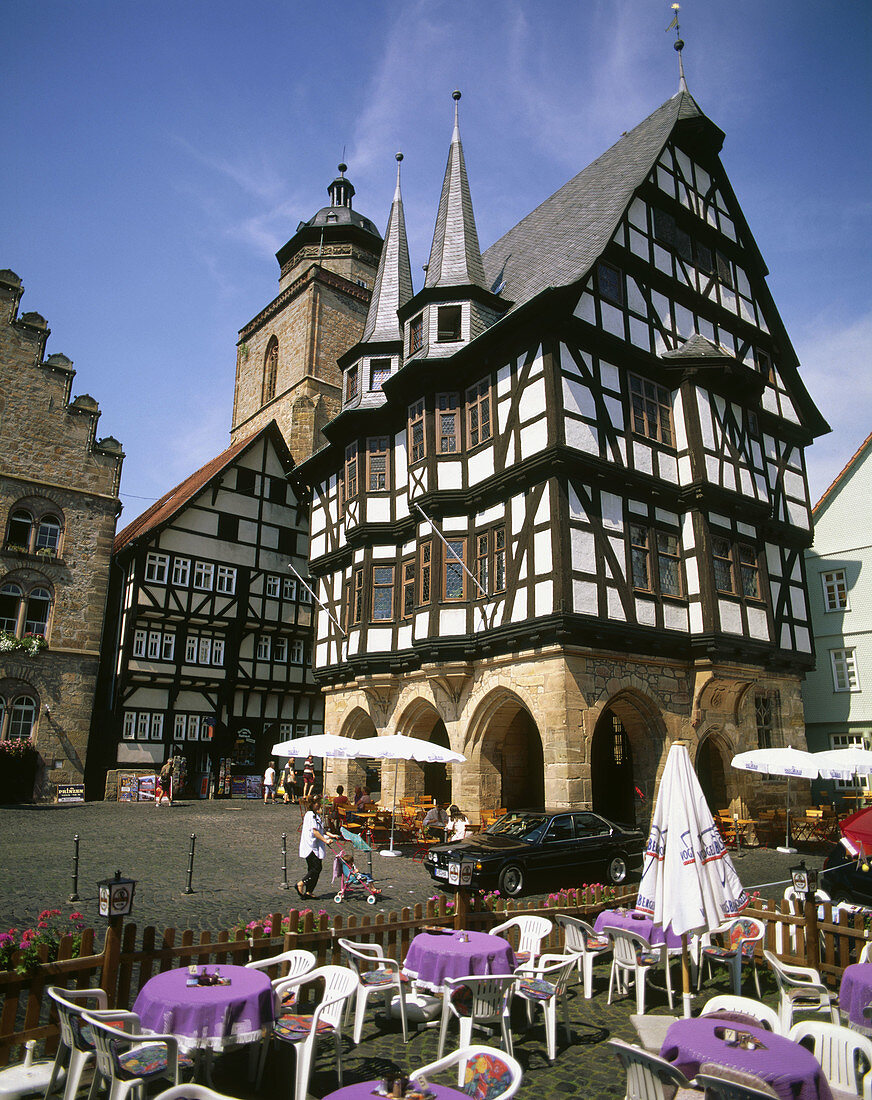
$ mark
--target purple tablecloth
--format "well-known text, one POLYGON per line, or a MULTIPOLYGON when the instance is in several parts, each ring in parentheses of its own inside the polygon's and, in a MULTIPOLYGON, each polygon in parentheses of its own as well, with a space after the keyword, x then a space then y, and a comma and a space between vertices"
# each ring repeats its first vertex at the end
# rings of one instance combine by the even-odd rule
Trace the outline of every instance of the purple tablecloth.
MULTIPOLYGON (((382 1082, 376 1080, 343 1087, 325 1096, 323 1100, 373 1100, 374 1092, 382 1082)), ((456 1089, 427 1082, 428 1091, 433 1092, 438 1100, 468 1100, 468 1094, 456 1089)))
POLYGON ((455 978, 470 975, 511 974, 515 967, 514 951, 509 943, 501 937, 478 932, 455 932, 449 934, 419 933, 411 942, 404 964, 404 970, 422 986, 438 991, 446 978, 455 978), (461 942, 461 935, 468 936, 468 942, 461 942))
MULTIPOLYGON (((661 946, 664 942, 664 932, 660 926, 655 926, 651 917, 643 914, 639 914, 631 910, 620 913, 615 910, 605 910, 597 916, 594 927, 597 932, 603 932, 615 928, 628 930, 642 936, 653 946, 661 946)), ((666 932, 665 941, 669 949, 681 949, 681 937, 675 934, 670 928, 666 932)))
POLYGON ((848 1017, 851 1026, 865 1034, 872 1034, 872 1021, 864 1016, 863 1009, 872 1003, 872 963, 859 963, 847 966, 843 973, 839 990, 839 1007, 848 1017))
POLYGON ((189 975, 187 967, 160 973, 149 980, 140 992, 132 1009, 141 1019, 144 1030, 177 1035, 181 1049, 188 1050, 195 1048, 221 1050, 226 1046, 255 1041, 275 1019, 274 997, 269 976, 261 971, 233 965, 208 968, 211 973, 217 969, 221 975, 231 979, 230 985, 214 986, 187 986, 189 975))
POLYGON ((741 1027, 764 1044, 767 1049, 745 1050, 737 1046, 729 1046, 714 1034, 715 1030, 729 1025, 713 1017, 678 1020, 669 1027, 660 1054, 690 1078, 698 1072, 702 1064, 709 1062, 753 1074, 765 1080, 783 1100, 832 1100, 832 1094, 819 1063, 807 1049, 792 1041, 761 1028, 741 1027))

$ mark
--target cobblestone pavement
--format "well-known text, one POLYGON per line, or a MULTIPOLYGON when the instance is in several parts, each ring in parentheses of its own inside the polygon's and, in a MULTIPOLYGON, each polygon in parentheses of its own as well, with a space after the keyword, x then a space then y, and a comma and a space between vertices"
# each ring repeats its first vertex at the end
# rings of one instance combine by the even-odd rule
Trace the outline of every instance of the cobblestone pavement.
MULTIPOLYGON (((97 928, 96 883, 117 871, 137 881, 133 918, 139 926, 217 931, 278 911, 302 907, 293 886, 305 868, 298 854, 300 815, 296 805, 265 805, 259 801, 181 802, 172 807, 104 802, 79 804, 0 807, 0 834, 4 839, 0 867, 0 928, 27 926, 44 907, 77 908, 97 928), (66 907, 72 884, 74 839, 79 834, 79 903, 66 907), (282 889, 282 832, 286 833, 289 890, 282 889), (196 836, 191 894, 185 894, 192 834, 196 836)), ((373 875, 382 895, 372 907, 360 889, 337 905, 328 854, 312 908, 345 915, 388 913, 424 901, 438 891, 423 866, 409 857, 413 849, 405 847, 406 858, 389 859, 373 853, 373 875)), ((763 896, 781 896, 793 858, 768 849, 750 849, 735 865, 747 890, 764 883, 763 896)), ((809 866, 821 866, 822 855, 806 855, 809 866)), ((367 856, 358 854, 358 867, 367 868, 367 856)), ((579 883, 554 883, 555 888, 579 883)))
MULTIPOLYGON (((96 912, 96 882, 119 870, 138 881, 133 912, 137 924, 216 931, 299 903, 293 890, 282 890, 281 833, 287 832, 288 880, 293 884, 302 866, 297 854, 299 813, 296 807, 266 806, 259 802, 186 803, 169 808, 138 804, 90 803, 81 805, 1 807, 0 822, 4 844, 0 864, 0 928, 28 925, 45 906, 82 910, 89 924, 101 928, 96 912), (67 905, 72 873, 73 835, 80 835, 79 903, 67 905), (192 895, 185 894, 191 833, 197 834, 192 895)), ((637 1039, 629 1017, 635 1010, 635 997, 607 1005, 608 964, 595 966, 594 997, 587 1002, 578 986, 570 992, 571 1043, 559 1032, 557 1062, 549 1067, 540 1012, 529 1032, 515 1005, 515 1052, 525 1071, 521 1097, 551 1100, 563 1095, 592 1100, 625 1096, 624 1074, 607 1045, 608 1038, 637 1039)), ((361 1044, 356 1049, 344 1038, 346 1083, 381 1078, 389 1069, 411 1070, 437 1058, 438 1030, 422 1029, 404 1045, 398 1023, 377 1020, 371 1001, 361 1044)), ((374 855, 373 869, 384 896, 371 908, 360 897, 336 905, 326 865, 314 907, 322 906, 331 914, 378 914, 423 901, 435 892, 423 867, 409 858, 387 859, 374 855)), ((763 896, 780 896, 792 857, 768 850, 751 850, 735 864, 747 889, 764 883, 763 896)), ((217 1061, 215 1086, 236 1097, 254 1097, 246 1076, 247 1053, 236 1051, 217 1061)), ((272 1052, 260 1097, 288 1098, 292 1088, 291 1055, 280 1046, 272 1052)), ((310 1094, 321 1098, 337 1087, 332 1048, 323 1044, 311 1081, 310 1094)), ((648 1012, 669 1013, 664 989, 649 986, 648 1012)), ((725 968, 719 968, 696 1003, 717 992, 728 992, 725 968)), ((775 1003, 773 982, 763 972, 764 1000, 775 1003)), ((821 855, 806 856, 810 866, 821 866, 821 855)), ((673 981, 680 982, 679 967, 673 966, 673 981)))

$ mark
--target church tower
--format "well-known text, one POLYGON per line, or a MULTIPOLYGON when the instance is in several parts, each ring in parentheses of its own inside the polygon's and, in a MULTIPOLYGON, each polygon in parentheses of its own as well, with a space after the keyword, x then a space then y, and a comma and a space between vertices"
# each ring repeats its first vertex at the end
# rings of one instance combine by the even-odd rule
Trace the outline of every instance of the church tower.
POLYGON ((337 359, 361 338, 376 277, 383 241, 374 223, 351 207, 355 189, 345 175, 347 165, 339 164, 339 174, 328 187, 331 202, 308 221, 299 223, 295 235, 276 253, 280 269, 278 296, 239 331, 231 440, 249 436, 275 419, 297 464, 323 445, 320 429, 340 411, 342 384, 337 359))

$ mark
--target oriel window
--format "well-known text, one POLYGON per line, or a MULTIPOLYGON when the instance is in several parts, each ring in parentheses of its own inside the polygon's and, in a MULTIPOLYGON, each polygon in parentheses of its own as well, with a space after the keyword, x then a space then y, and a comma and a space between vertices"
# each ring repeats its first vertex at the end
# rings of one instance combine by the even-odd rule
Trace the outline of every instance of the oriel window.
POLYGON ((408 432, 410 461, 414 463, 423 459, 426 453, 424 422, 424 400, 420 400, 409 406, 408 421, 408 432))
POLYGON ((739 568, 743 595, 751 599, 760 600, 761 594, 758 559, 756 549, 752 546, 747 544, 738 544, 738 550, 739 568))
POLYGON ((355 568, 352 580, 352 615, 351 620, 353 624, 359 624, 363 618, 363 568, 355 568))
POLYGON ((409 355, 413 354, 420 350, 423 346, 423 314, 419 315, 410 322, 409 333, 409 355))
POLYGON ((377 621, 385 621, 392 620, 394 616, 393 608, 394 596, 394 579, 395 567, 391 565, 375 565, 373 569, 373 591, 372 620, 377 621))
POLYGON ((459 393, 442 393, 436 395, 437 439, 438 453, 456 453, 459 449, 459 393))
POLYGON ((669 391, 653 382, 630 374, 629 382, 633 428, 635 433, 658 441, 667 446, 672 446, 674 437, 673 433, 671 399, 669 391))
POLYGON ((356 398, 359 393, 359 366, 355 365, 349 368, 346 377, 346 400, 350 401, 356 398))
POLYGON ((415 588, 416 582, 415 563, 413 559, 402 563, 402 614, 403 618, 408 618, 413 615, 415 607, 415 588))
POLYGON ((465 596, 465 583, 466 575, 462 564, 465 560, 466 539, 448 539, 443 550, 443 591, 445 600, 463 600, 465 596))
POLYGON ((471 449, 491 438, 491 413, 490 380, 487 378, 466 390, 468 439, 468 444, 471 449))
POLYGON ((432 558, 432 542, 429 540, 421 543, 420 550, 420 604, 428 604, 431 599, 431 580, 432 558))
POLYGON ((713 569, 716 589, 722 592, 732 593, 735 591, 733 577, 731 547, 730 540, 715 535, 712 540, 713 569))
POLYGON ((368 492, 384 491, 388 487, 387 482, 388 449, 389 441, 388 437, 372 437, 367 440, 367 468, 368 492))
POLYGON ((345 457, 345 487, 346 499, 350 499, 356 496, 358 492, 358 458, 357 443, 346 446, 345 457))

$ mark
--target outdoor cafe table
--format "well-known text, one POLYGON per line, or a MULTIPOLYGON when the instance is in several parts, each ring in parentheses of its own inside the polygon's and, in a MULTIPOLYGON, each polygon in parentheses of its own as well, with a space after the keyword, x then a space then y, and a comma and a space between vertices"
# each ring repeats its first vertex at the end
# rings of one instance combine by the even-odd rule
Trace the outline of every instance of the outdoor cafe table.
POLYGON ((411 942, 403 966, 405 973, 422 987, 439 992, 446 978, 457 978, 471 975, 512 974, 516 964, 514 952, 509 942, 501 937, 473 931, 420 932, 411 942))
POLYGON ((872 1021, 864 1015, 864 1009, 872 1003, 872 963, 855 963, 847 966, 843 973, 839 990, 839 1006, 841 1011, 847 1015, 850 1027, 866 1035, 872 1035, 872 1021))
POLYGON ((764 1029, 747 1026, 731 1025, 736 1029, 747 1032, 766 1046, 751 1050, 729 1045, 715 1034, 714 1030, 732 1026, 723 1020, 705 1016, 700 1018, 678 1020, 669 1027, 660 1054, 690 1078, 694 1077, 704 1063, 710 1063, 755 1075, 766 1081, 775 1092, 786 1100, 832 1100, 832 1094, 821 1067, 811 1052, 797 1043, 764 1029))
MULTIPOLYGON (((346 1086, 326 1095, 323 1100, 372 1100, 373 1095, 385 1095, 377 1091, 381 1085, 381 1081, 375 1080, 346 1086)), ((427 1090, 438 1100, 468 1100, 468 1093, 452 1088, 434 1084, 428 1081, 427 1090)))
POLYGON ((665 934, 661 926, 655 926, 651 916, 631 910, 622 911, 614 909, 604 911, 598 914, 594 926, 596 933, 602 933, 614 929, 623 929, 639 935, 649 942, 653 948, 665 944, 669 950, 681 950, 681 937, 675 934, 670 927, 665 934))
POLYGON ((230 984, 213 986, 188 986, 189 972, 186 967, 163 972, 149 979, 139 992, 132 1010, 140 1017, 144 1029, 177 1036, 181 1050, 223 1051, 226 1047, 257 1041, 275 1019, 275 1005, 271 982, 268 975, 262 971, 234 965, 222 965, 217 967, 197 967, 198 972, 208 969, 230 979, 230 984))

